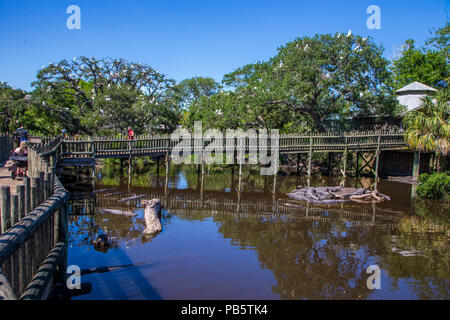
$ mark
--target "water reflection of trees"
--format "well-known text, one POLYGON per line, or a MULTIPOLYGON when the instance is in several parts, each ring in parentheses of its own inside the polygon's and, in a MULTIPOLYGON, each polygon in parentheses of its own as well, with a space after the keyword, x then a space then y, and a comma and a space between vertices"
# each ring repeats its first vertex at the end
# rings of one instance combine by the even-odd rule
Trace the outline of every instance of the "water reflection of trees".
MULTIPOLYGON (((420 234, 399 229, 395 231, 366 227, 358 227, 352 221, 358 214, 357 209, 347 208, 356 215, 347 221, 341 220, 334 220, 327 222, 308 220, 300 220, 284 221, 255 214, 246 215, 222 212, 196 212, 189 214, 189 219, 198 220, 213 215, 220 232, 234 244, 244 249, 252 248, 256 251, 262 267, 272 271, 277 281, 272 290, 284 299, 365 299, 373 292, 366 287, 367 276, 366 269, 368 265, 377 264, 388 273, 391 285, 395 290, 400 280, 408 282, 408 286, 421 298, 449 298, 449 261, 448 238, 432 234, 420 234), (414 249, 424 251, 425 257, 405 257, 390 250, 394 246, 407 250, 414 249)), ((88 218, 72 217, 73 232, 78 235, 75 242, 79 246, 91 245, 99 232, 103 232, 112 237, 125 241, 139 241, 143 243, 150 240, 143 237, 142 232, 145 226, 142 210, 137 210, 139 216, 131 218, 102 214, 97 214, 88 218)), ((263 199, 271 199, 270 192, 274 178, 255 175, 250 179, 244 176, 243 191, 252 191, 263 199)), ((234 176, 234 183, 230 174, 215 174, 204 178, 204 186, 205 190, 225 190, 237 185, 238 174, 234 176)), ((194 166, 190 172, 183 172, 175 168, 171 175, 171 179, 178 174, 182 174, 188 189, 196 190, 200 183, 194 166)), ((302 177, 279 177, 279 194, 289 191, 297 185, 304 185, 307 181, 302 177)), ((148 181, 154 181, 156 186, 162 187, 152 172, 133 181, 134 186, 149 186, 148 181)), ((325 177, 315 177, 311 185, 339 185, 339 180, 325 177)), ((427 205, 418 204, 416 212, 433 217, 433 212, 426 211, 427 205)), ((163 231, 165 224, 170 223, 170 214, 163 217, 163 231)), ((359 181, 348 179, 346 185, 353 185, 359 181)), ((174 208, 173 213, 182 214, 180 210, 174 208)), ((119 179, 116 175, 111 179, 119 179)))
POLYGON ((391 235, 384 231, 368 228, 354 228, 342 223, 319 223, 312 221, 266 221, 256 216, 246 216, 221 214, 214 216, 219 226, 219 231, 234 244, 246 248, 255 248, 262 267, 272 271, 278 282, 272 289, 284 299, 364 299, 373 291, 367 289, 366 283, 368 275, 365 270, 369 264, 379 264, 381 268, 388 271, 392 287, 396 287, 399 279, 414 278, 409 284, 420 299, 449 298, 449 274, 447 245, 433 243, 430 238, 421 240, 416 234, 405 235, 400 233, 396 238, 402 246, 421 250, 429 247, 425 257, 405 257, 391 251, 391 235))
POLYGON ((409 285, 416 294, 419 299, 450 299, 450 251, 448 248, 448 236, 437 233, 400 232, 390 238, 390 244, 386 244, 387 248, 394 247, 409 250, 413 249, 422 252, 422 255, 407 257, 401 255, 390 250, 386 250, 381 256, 381 260, 380 264, 389 271, 389 275, 392 287, 397 288, 399 279, 409 279, 409 285))
POLYGON ((244 248, 254 248, 258 254, 258 258, 261 263, 261 267, 272 271, 278 283, 273 288, 273 292, 278 293, 282 299, 365 299, 370 292, 367 288, 366 283, 367 278, 366 269, 369 264, 367 251, 367 247, 374 247, 380 244, 380 237, 375 237, 373 231, 361 229, 349 229, 342 225, 336 225, 329 223, 319 223, 312 221, 290 221, 270 220, 254 215, 246 216, 231 214, 215 214, 214 219, 218 224, 220 232, 234 244, 244 248))

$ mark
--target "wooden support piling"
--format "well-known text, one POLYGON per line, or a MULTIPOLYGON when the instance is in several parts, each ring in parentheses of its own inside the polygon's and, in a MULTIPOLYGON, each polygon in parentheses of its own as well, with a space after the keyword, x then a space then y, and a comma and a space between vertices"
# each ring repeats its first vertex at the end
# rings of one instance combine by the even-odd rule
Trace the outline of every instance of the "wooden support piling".
POLYGON ((10 226, 12 226, 19 221, 19 219, 18 196, 17 194, 13 194, 15 195, 11 195, 11 217, 10 226))
POLYGON ((419 174, 420 162, 420 152, 416 151, 417 152, 414 152, 413 164, 412 175, 414 178, 418 178, 419 174))
POLYGON ((10 191, 10 187, 8 186, 3 186, 1 187, 0 188, 0 198, 1 220, 1 231, 2 235, 4 233, 10 228, 11 224, 11 206, 10 191))
POLYGON ((19 219, 23 218, 25 215, 26 214, 25 209, 25 186, 23 185, 20 185, 16 186, 16 193, 18 196, 18 207, 19 219))
POLYGON ((31 210, 31 181, 29 177, 26 177, 23 179, 25 191, 25 215, 29 213, 31 210))
POLYGON ((312 165, 312 154, 313 154, 312 152, 313 140, 311 136, 310 141, 310 145, 308 157, 308 177, 311 177, 312 165))

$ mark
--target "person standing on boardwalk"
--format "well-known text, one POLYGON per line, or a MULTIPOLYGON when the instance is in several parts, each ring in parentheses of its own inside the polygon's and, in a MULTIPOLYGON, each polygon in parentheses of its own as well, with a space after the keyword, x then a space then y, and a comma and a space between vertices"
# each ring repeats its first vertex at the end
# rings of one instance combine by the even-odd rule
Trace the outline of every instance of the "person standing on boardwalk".
POLYGON ((128 146, 131 151, 132 146, 131 145, 131 141, 134 140, 134 130, 130 127, 128 127, 128 134, 129 146, 128 146))
POLYGON ((128 140, 133 140, 134 138, 134 130, 130 127, 128 127, 128 140))
POLYGON ((15 145, 20 145, 23 141, 28 142, 28 133, 23 127, 23 125, 21 125, 13 134, 14 140, 18 141, 19 142, 15 145))
POLYGON ((21 125, 20 128, 17 129, 14 134, 18 137, 20 144, 23 141, 28 141, 28 133, 23 127, 23 125, 21 125))

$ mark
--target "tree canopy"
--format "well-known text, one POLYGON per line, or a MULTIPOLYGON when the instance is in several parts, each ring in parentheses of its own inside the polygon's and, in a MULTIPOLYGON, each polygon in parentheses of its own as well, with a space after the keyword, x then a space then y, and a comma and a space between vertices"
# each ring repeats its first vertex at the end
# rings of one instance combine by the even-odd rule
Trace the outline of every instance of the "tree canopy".
POLYGON ((39 70, 31 92, 12 88, 5 83, 0 84, 0 109, 1 131, 12 131, 22 124, 30 131, 43 134, 59 134, 63 128, 72 134, 105 134, 123 132, 129 127, 133 127, 137 133, 171 133, 178 125, 193 126, 195 121, 202 121, 205 128, 212 127, 224 130, 228 128, 254 128, 277 129, 284 133, 312 131, 327 131, 329 121, 340 125, 357 116, 386 116, 398 114, 400 108, 393 91, 413 81, 419 81, 431 86, 445 88, 448 83, 449 32, 450 28, 448 22, 444 27, 436 30, 426 42, 426 46, 417 48, 413 40, 408 40, 401 56, 390 62, 383 57, 383 47, 375 43, 373 39, 351 34, 318 34, 314 36, 298 38, 278 48, 276 55, 268 59, 243 66, 224 76, 222 84, 209 77, 194 77, 177 82, 160 73, 151 66, 121 59, 79 57, 50 64, 39 70))
POLYGON ((81 132, 87 134, 91 134, 95 132, 114 132, 126 130, 128 126, 134 127, 138 133, 144 131, 172 131, 179 117, 179 108, 172 92, 175 81, 168 78, 149 66, 131 62, 121 59, 102 59, 79 57, 69 61, 63 60, 55 64, 50 64, 39 71, 37 75, 37 80, 32 84, 35 88, 33 95, 34 102, 44 111, 54 117, 55 121, 66 128, 70 132, 81 132))
POLYGON ((434 31, 433 35, 425 42, 425 46, 417 47, 415 41, 411 39, 407 40, 399 57, 392 62, 392 70, 394 75, 395 89, 398 89, 412 82, 417 81, 433 87, 443 88, 448 87, 450 79, 449 59, 449 50, 450 44, 449 40, 450 26, 448 22, 445 26, 434 31))
POLYGON ((358 36, 338 34, 324 34, 311 37, 299 38, 279 48, 276 56, 266 61, 250 64, 240 68, 224 77, 224 85, 234 90, 209 99, 203 99, 192 107, 191 117, 200 120, 221 118, 217 120, 224 122, 227 114, 245 121, 242 125, 264 128, 276 128, 284 131, 312 129, 322 131, 327 130, 323 121, 361 114, 383 113, 392 114, 396 106, 389 83, 388 61, 382 57, 382 47, 377 46, 372 40, 358 36))

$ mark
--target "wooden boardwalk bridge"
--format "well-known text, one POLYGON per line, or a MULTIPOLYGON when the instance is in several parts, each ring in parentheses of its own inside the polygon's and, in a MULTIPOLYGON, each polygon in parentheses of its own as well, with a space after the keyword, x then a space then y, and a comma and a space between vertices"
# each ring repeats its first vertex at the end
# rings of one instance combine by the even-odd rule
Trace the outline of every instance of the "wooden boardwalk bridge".
MULTIPOLYGON (((349 154, 353 152, 356 156, 356 164, 362 163, 362 167, 356 167, 356 176, 364 169, 369 168, 377 178, 380 152, 391 150, 407 150, 407 145, 404 140, 404 133, 396 131, 368 131, 337 134, 280 135, 278 141, 279 155, 297 154, 297 171, 305 169, 308 175, 311 175, 312 158, 314 153, 341 153, 340 163, 329 161, 331 168, 337 165, 341 165, 341 172, 345 178, 349 154)), ((141 135, 130 141, 124 136, 72 138, 72 137, 65 138, 61 146, 61 156, 59 164, 63 166, 94 166, 96 159, 114 158, 127 159, 143 156, 149 156, 157 159, 164 158, 164 163, 169 164, 171 153, 181 151, 175 148, 179 142, 171 140, 170 136, 159 136, 141 135)), ((240 165, 240 173, 242 172, 241 167, 249 153, 264 152, 271 154, 271 143, 269 138, 263 146, 252 137, 241 138, 235 138, 231 142, 224 139, 221 144, 210 145, 202 140, 191 138, 184 147, 184 152, 199 155, 201 168, 204 173, 202 151, 227 153, 232 152, 234 157, 240 165)))

